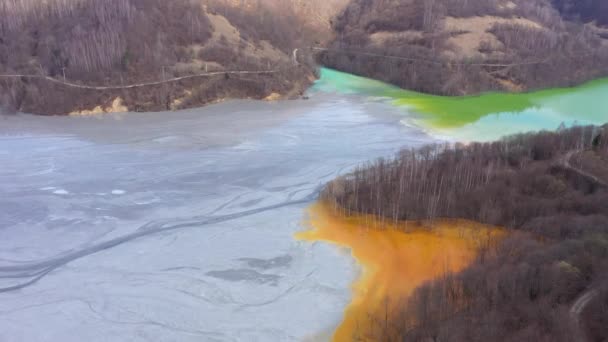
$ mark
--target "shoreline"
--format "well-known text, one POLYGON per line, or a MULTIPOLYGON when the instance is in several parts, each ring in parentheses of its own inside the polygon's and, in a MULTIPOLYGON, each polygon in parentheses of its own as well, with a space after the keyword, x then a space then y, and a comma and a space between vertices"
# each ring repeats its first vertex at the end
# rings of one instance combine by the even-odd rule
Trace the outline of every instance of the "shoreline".
POLYGON ((431 228, 424 223, 406 221, 395 224, 380 222, 369 215, 357 215, 343 217, 338 214, 325 203, 317 202, 308 209, 309 218, 305 225, 311 229, 296 234, 295 239, 304 241, 328 243, 337 247, 349 249, 352 260, 361 268, 358 277, 351 285, 351 301, 344 311, 343 321, 334 332, 332 340, 340 342, 350 340, 356 336, 366 341, 383 336, 381 321, 400 314, 401 304, 409 299, 419 286, 452 273, 457 273, 465 269, 474 261, 478 250, 486 246, 494 246, 507 234, 502 228, 486 225, 472 221, 448 219, 434 221, 431 228))

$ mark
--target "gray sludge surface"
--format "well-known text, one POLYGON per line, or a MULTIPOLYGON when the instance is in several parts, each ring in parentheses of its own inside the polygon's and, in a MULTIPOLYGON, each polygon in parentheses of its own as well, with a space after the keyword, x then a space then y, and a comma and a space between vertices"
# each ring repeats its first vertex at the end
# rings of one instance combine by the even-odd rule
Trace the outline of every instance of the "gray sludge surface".
POLYGON ((331 331, 339 323, 350 296, 349 287, 358 270, 346 252, 325 244, 295 241, 292 234, 305 228, 306 207, 314 201, 322 184, 370 159, 390 155, 403 145, 417 146, 431 140, 416 130, 397 124, 403 116, 384 104, 318 93, 311 100, 271 103, 236 101, 195 110, 172 113, 144 113, 90 117, 0 116, 0 329, 0 341, 298 341, 331 331))

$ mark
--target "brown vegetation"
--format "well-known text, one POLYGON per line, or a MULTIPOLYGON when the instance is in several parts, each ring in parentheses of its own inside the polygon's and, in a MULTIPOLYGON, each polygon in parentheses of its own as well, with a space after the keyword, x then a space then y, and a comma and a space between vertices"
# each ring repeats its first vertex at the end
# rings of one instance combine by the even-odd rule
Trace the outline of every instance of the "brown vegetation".
MULTIPOLYGON (((320 55, 321 64, 344 71, 386 81, 404 88, 443 95, 465 95, 490 90, 534 89, 545 87, 573 85, 594 78, 608 75, 608 49, 599 31, 574 20, 591 18, 566 14, 576 10, 583 10, 584 5, 571 0, 567 11, 560 12, 547 0, 517 0, 513 1, 493 0, 405 0, 377 1, 355 0, 334 21, 336 37, 329 50, 320 55), (358 52, 405 57, 406 59, 376 57, 358 52), (374 39, 379 33, 385 37, 380 41, 374 39), (491 66, 478 64, 501 64, 505 66, 491 66)), ((606 7, 599 0, 596 7, 606 7)), ((597 18, 607 17, 596 12, 597 18)))
POLYGON ((326 66, 386 81, 405 88, 436 94, 461 95, 490 90, 528 90, 541 87, 573 85, 608 73, 608 29, 600 26, 607 23, 605 1, 537 0, 289 0, 285 1, 263 0, 5 0, 0 3, 0 74, 35 75, 94 86, 135 84, 223 70, 276 70, 272 75, 242 77, 234 74, 229 85, 222 76, 183 81, 136 90, 106 91, 74 89, 32 78, 0 78, 0 104, 22 111, 44 114, 59 114, 107 106, 119 96, 129 110, 167 110, 199 105, 229 97, 264 98, 274 93, 285 95, 301 93, 310 82, 314 71, 312 55, 306 47, 318 45, 331 48, 317 55, 317 61, 326 66), (292 64, 292 50, 299 48, 299 67, 292 64), (403 58, 388 58, 379 56, 398 56, 403 58))
POLYGON ((99 86, 110 85, 116 86, 169 79, 174 77, 223 70, 277 70, 274 74, 241 76, 235 75, 193 79, 139 89, 128 89, 117 91, 104 91, 69 88, 43 79, 17 78, 0 80, 1 103, 21 111, 45 114, 61 114, 100 106, 105 107, 119 96, 130 110, 166 110, 178 99, 181 107, 199 105, 229 97, 263 98, 272 93, 285 94, 303 89, 309 82, 313 69, 301 63, 298 67, 293 65, 291 51, 302 43, 302 30, 306 29, 287 7, 281 9, 281 15, 275 15, 269 7, 259 4, 249 13, 220 0, 184 0, 172 1, 150 0, 52 0, 43 2, 35 0, 6 0, 0 6, 0 74, 18 74, 46 76, 78 84, 99 86), (218 32, 226 27, 235 32, 232 41, 227 39, 228 32, 218 32), (226 23, 219 29, 211 18, 219 18, 226 23))
MULTIPOLYGON (((394 160, 379 160, 329 184, 321 195, 346 215, 353 213, 372 214, 392 222, 403 220, 432 220, 436 218, 462 218, 505 227, 519 232, 504 240, 492 256, 482 253, 471 267, 456 275, 449 274, 418 289, 399 313, 390 317, 378 317, 378 336, 385 336, 384 340, 435 341, 571 341, 580 337, 569 311, 571 303, 587 289, 608 287, 608 205, 608 186, 603 181, 608 163, 608 126, 599 127, 578 127, 554 133, 523 134, 484 144, 431 146, 417 150, 403 150, 394 160)), ((605 315, 605 294, 602 299, 584 310, 583 323, 591 336, 606 336, 605 315)))
POLYGON ((552 0, 552 2, 558 10, 568 18, 587 22, 590 21, 594 21, 601 25, 608 25, 608 2, 601 0, 589 0, 585 1, 569 0, 552 0))
POLYGON ((600 289, 598 295, 587 305, 589 306, 583 315, 582 320, 587 323, 588 329, 587 338, 591 341, 604 341, 608 340, 608 317, 607 312, 608 314, 608 287, 600 289))

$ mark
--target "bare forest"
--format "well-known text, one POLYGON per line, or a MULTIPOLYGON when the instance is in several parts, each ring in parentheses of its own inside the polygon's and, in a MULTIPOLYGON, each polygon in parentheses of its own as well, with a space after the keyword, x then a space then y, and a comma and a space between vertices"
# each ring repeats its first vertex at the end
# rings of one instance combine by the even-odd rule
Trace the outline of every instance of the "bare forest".
POLYGON ((392 317, 378 317, 378 335, 385 340, 428 341, 573 341, 585 333, 596 341, 606 340, 605 317, 608 263, 608 128, 604 127, 579 127, 552 132, 511 136, 497 142, 430 146, 415 150, 404 150, 391 160, 379 160, 331 183, 323 190, 322 199, 344 214, 357 213, 373 214, 387 221, 412 220, 432 221, 437 218, 461 218, 504 227, 513 232, 491 253, 480 253, 478 260, 461 274, 452 274, 419 288, 404 306, 402 311, 392 317), (577 298, 590 290, 598 298, 575 317, 570 308, 577 298), (582 327, 575 324, 580 319, 582 327))
POLYGON ((575 1, 576 0, 552 0, 552 2, 559 11, 567 18, 586 22, 590 21, 594 21, 601 25, 608 25, 608 2, 601 0, 575 1))
POLYGON ((34 75, 51 78, 78 85, 116 86, 167 80, 181 76, 203 74, 207 72, 244 70, 253 71, 273 70, 272 73, 243 76, 231 74, 191 79, 135 89, 122 89, 102 91, 68 87, 39 78, 0 78, 0 89, 3 104, 20 111, 51 114, 60 114, 107 105, 118 97, 132 111, 177 109, 199 105, 229 97, 262 98, 274 93, 297 94, 309 81, 313 70, 304 64, 293 66, 291 51, 301 43, 300 38, 305 27, 299 25, 289 6, 280 9, 284 15, 274 16, 270 7, 260 4, 246 12, 226 1, 179 0, 175 1, 147 0, 55 0, 42 2, 35 0, 6 0, 0 5, 0 74, 34 75))
POLYGON ((434 94, 463 95, 492 90, 523 91, 546 87, 574 85, 591 79, 608 75, 608 44, 607 11, 605 1, 529 0, 330 0, 326 1, 216 0, 48 0, 7 0, 0 3, 0 75, 14 75, 0 78, 0 104, 13 110, 43 114, 62 114, 110 107, 119 99, 124 108, 134 111, 181 109, 230 98, 295 97, 313 81, 316 64, 382 80, 405 88, 434 94), (272 71, 244 76, 230 71, 272 71), (320 53, 310 50, 310 45, 329 49, 320 53), (123 87, 151 82, 160 84, 131 88, 123 87), (299 50, 297 66, 293 62, 293 50, 299 50), (82 89, 80 85, 97 86, 97 89, 82 89), (173 80, 180 77, 197 75, 201 77, 173 80), (220 71, 227 74, 200 75, 220 71), (115 89, 98 89, 109 85, 115 89))
POLYGON ((336 38, 330 45, 331 49, 320 56, 320 63, 343 71, 382 80, 408 89, 443 95, 467 95, 492 90, 524 91, 547 87, 574 85, 595 78, 608 75, 608 43, 605 26, 608 15, 605 1, 495 0, 409 0, 377 1, 355 0, 333 21, 336 38))

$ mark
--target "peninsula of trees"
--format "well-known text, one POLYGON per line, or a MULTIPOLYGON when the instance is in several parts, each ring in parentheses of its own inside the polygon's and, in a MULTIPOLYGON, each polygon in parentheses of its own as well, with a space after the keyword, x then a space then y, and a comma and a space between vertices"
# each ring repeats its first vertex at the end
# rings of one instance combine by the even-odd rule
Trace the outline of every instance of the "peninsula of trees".
POLYGON ((381 221, 419 220, 432 223, 435 218, 467 219, 504 227, 512 232, 494 251, 480 254, 477 261, 463 272, 446 276, 421 287, 403 306, 403 311, 388 318, 378 316, 378 339, 401 341, 575 341, 586 335, 590 341, 602 341, 608 338, 606 326, 608 303, 608 141, 608 125, 601 127, 577 127, 558 131, 516 135, 492 143, 452 144, 430 146, 414 150, 403 150, 392 160, 378 160, 328 184, 322 194, 322 200, 346 216, 353 213, 373 214, 381 221))

